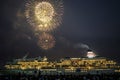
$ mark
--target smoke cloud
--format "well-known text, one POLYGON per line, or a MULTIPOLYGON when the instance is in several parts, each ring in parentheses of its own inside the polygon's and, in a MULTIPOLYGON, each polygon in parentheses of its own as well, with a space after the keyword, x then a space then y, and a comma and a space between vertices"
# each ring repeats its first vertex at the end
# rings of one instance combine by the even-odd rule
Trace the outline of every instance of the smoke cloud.
POLYGON ((89 50, 90 49, 88 45, 86 45, 88 44, 78 43, 74 45, 74 48, 79 49, 80 48, 89 50))
POLYGON ((90 50, 90 48, 87 44, 83 43, 78 42, 80 43, 75 43, 63 37, 59 37, 60 43, 65 46, 62 47, 67 47, 73 49, 73 50, 81 53, 84 54, 89 50, 90 50))

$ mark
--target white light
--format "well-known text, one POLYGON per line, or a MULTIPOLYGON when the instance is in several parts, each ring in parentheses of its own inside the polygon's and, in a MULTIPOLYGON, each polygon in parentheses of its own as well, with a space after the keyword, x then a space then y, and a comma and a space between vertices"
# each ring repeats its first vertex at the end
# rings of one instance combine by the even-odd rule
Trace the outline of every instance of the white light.
POLYGON ((96 57, 96 54, 95 53, 91 51, 92 52, 88 52, 87 55, 88 58, 92 58, 96 57))

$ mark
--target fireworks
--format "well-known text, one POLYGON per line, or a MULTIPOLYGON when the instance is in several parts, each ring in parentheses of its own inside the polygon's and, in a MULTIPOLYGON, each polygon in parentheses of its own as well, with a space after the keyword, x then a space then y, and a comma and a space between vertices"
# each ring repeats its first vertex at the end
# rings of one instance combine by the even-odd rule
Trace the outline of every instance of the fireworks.
POLYGON ((38 3, 35 8, 35 16, 37 20, 42 22, 46 24, 50 22, 52 19, 54 15, 54 9, 52 5, 50 3, 46 2, 40 2, 42 3, 38 3))
POLYGON ((55 45, 55 38, 51 35, 47 33, 44 33, 40 35, 39 38, 38 44, 42 49, 47 50, 53 48, 55 45))
POLYGON ((63 8, 62 1, 60 0, 56 1, 56 0, 51 1, 53 0, 31 0, 26 3, 26 8, 25 13, 27 20, 30 25, 34 27, 35 31, 41 31, 46 32, 54 30, 54 29, 60 25, 61 21, 61 17, 63 13, 63 8))
POLYGON ((55 39, 51 34, 47 34, 49 33, 55 29, 60 25, 62 18, 61 18, 63 14, 63 7, 62 0, 28 0, 25 6, 26 6, 25 13, 25 14, 27 21, 32 27, 35 32, 36 33, 37 33, 39 37, 38 38, 38 44, 42 49, 47 50, 53 48, 55 45, 55 39))

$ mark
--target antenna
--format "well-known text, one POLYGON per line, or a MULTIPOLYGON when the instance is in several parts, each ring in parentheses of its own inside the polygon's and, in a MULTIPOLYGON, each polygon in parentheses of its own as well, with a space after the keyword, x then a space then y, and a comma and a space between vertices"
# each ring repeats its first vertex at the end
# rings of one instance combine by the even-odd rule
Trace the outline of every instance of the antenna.
POLYGON ((29 54, 28 52, 22 59, 26 59, 29 54))

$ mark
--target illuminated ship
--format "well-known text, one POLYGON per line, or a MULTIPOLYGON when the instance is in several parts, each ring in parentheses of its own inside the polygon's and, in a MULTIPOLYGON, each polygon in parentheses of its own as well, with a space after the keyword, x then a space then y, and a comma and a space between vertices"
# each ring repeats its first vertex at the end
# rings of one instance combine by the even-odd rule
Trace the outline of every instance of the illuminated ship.
POLYGON ((63 72, 86 72, 84 73, 91 72, 120 72, 120 66, 115 61, 107 59, 108 58, 101 57, 97 57, 95 53, 91 51, 88 51, 87 53, 87 57, 81 58, 65 58, 61 59, 58 61, 47 61, 49 60, 45 57, 41 58, 41 57, 30 59, 26 59, 27 56, 26 56, 21 59, 17 59, 12 62, 14 63, 9 63, 5 65, 5 68, 9 70, 37 70, 42 71, 46 70, 49 71, 54 70, 58 71, 61 70, 63 72))

